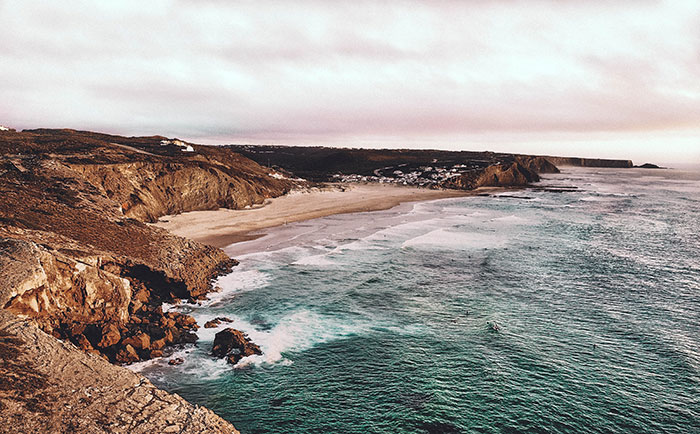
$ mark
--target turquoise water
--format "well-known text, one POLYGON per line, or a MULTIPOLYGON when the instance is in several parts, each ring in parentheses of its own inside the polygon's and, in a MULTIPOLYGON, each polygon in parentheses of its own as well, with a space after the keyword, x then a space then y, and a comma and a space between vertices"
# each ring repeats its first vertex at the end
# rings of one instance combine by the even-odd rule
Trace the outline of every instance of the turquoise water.
POLYGON ((222 315, 234 318, 233 327, 246 331, 266 354, 245 359, 235 368, 207 356, 216 329, 201 329, 199 345, 181 351, 186 363, 175 368, 156 361, 136 367, 157 384, 217 412, 244 433, 700 433, 700 177, 672 172, 571 169, 562 174, 549 176, 542 184, 578 187, 572 192, 526 190, 495 197, 473 197, 404 205, 388 211, 335 216, 283 227, 254 242, 232 246, 227 252, 241 259, 241 265, 218 283, 224 290, 191 312, 200 322, 222 315))

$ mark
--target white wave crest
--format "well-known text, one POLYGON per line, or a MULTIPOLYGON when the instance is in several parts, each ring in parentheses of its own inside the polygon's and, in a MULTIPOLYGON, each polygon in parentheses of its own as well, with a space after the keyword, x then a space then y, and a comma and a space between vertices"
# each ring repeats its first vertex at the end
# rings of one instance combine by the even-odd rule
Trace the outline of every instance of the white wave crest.
POLYGON ((506 243, 506 239, 502 236, 494 234, 489 234, 469 232, 457 232, 444 229, 437 229, 426 234, 407 240, 402 244, 402 248, 451 250, 493 248, 498 248, 503 247, 506 243))

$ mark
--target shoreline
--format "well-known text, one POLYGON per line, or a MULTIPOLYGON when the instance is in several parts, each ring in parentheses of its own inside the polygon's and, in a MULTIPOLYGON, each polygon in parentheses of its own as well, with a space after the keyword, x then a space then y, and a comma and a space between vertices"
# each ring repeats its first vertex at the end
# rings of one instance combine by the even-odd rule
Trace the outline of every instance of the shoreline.
POLYGON ((240 210, 223 209, 208 211, 194 211, 163 217, 153 225, 169 231, 177 235, 219 248, 223 248, 236 243, 253 240, 262 237, 265 233, 253 233, 290 223, 304 221, 339 214, 387 210, 404 203, 451 198, 473 196, 487 192, 504 191, 504 188, 484 188, 476 190, 432 190, 423 188, 381 184, 334 184, 328 188, 292 192, 280 197, 266 200, 262 206, 240 210))

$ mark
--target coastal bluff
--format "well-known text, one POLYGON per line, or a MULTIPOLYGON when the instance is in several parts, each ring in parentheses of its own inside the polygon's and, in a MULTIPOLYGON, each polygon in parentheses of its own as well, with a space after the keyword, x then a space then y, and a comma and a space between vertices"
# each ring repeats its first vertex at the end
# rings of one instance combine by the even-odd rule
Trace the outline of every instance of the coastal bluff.
POLYGON ((158 389, 142 376, 126 369, 109 363, 100 357, 84 353, 69 343, 60 341, 41 331, 28 320, 23 320, 5 311, 0 310, 0 411, 2 418, 0 433, 64 433, 69 434, 120 433, 139 434, 162 433, 186 433, 239 434, 233 426, 206 408, 191 404, 179 396, 158 389))
MULTIPOLYGON (((128 371, 107 363, 130 363, 168 355, 174 345, 196 342, 197 323, 191 316, 161 310, 163 302, 200 301, 212 289, 211 280, 237 264, 219 249, 177 236, 149 224, 164 214, 223 207, 235 209, 256 205, 301 185, 225 148, 200 146, 158 136, 133 138, 70 130, 35 130, 18 132, 9 130, 0 132, 0 274, 4 279, 0 288, 1 328, 9 333, 2 341, 60 345, 61 350, 28 351, 26 359, 53 366, 64 357, 73 357, 74 364, 61 366, 76 372, 95 369, 95 361, 132 380, 136 377, 128 371), (22 323, 23 331, 33 327, 27 336, 16 337, 15 325, 22 323)), ((3 390, 19 389, 0 396, 3 418, 36 419, 36 424, 57 420, 55 409, 45 411, 22 398, 24 384, 10 375, 3 390)), ((143 432, 129 429, 116 398, 103 417, 113 425, 123 422, 120 429, 87 429, 75 432, 143 432)), ((155 390, 141 398, 156 410, 156 402, 171 400, 167 393, 155 390)), ((73 383, 63 381, 59 372, 46 368, 46 381, 55 381, 56 391, 73 383)), ((218 432, 206 429, 187 429, 195 421, 187 415, 177 432, 218 432)), ((9 349, 0 354, 3 364, 11 363, 17 352, 9 349)), ((164 418, 161 425, 150 425, 155 432, 170 432, 164 418)), ((64 409, 59 414, 67 422, 69 410, 64 409)), ((181 415, 196 414, 190 405, 181 415)))
POLYGON ((286 193, 299 184, 272 174, 269 170, 227 149, 194 145, 161 137, 129 138, 69 130, 33 130, 20 132, 7 131, 0 134, 0 187, 3 192, 0 204, 0 271, 7 281, 0 291, 0 306, 24 318, 32 318, 42 330, 58 338, 70 341, 85 351, 100 354, 112 362, 127 363, 161 356, 169 345, 194 342, 197 325, 192 317, 176 313, 163 313, 162 302, 197 301, 210 291, 212 278, 229 271, 237 263, 218 249, 176 236, 162 229, 146 224, 165 214, 222 207, 240 209, 286 193))
POLYGON ((546 159, 557 166, 595 167, 602 168, 630 168, 634 167, 633 161, 629 160, 603 159, 572 157, 565 157, 545 156, 546 159))

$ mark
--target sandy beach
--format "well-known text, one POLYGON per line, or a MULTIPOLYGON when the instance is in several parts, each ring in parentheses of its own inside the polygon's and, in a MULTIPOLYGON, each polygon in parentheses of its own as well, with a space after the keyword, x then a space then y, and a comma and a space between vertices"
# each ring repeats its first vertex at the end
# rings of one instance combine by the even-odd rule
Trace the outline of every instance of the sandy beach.
POLYGON ((263 206, 241 210, 220 209, 213 211, 196 211, 163 217, 154 225, 168 230, 178 235, 221 248, 233 243, 254 239, 262 235, 251 235, 252 232, 289 223, 312 219, 336 214, 384 210, 392 208, 402 203, 474 195, 475 191, 439 190, 431 190, 422 188, 377 184, 345 184, 341 186, 337 185, 322 190, 316 189, 296 192, 277 198, 267 200, 263 206))

